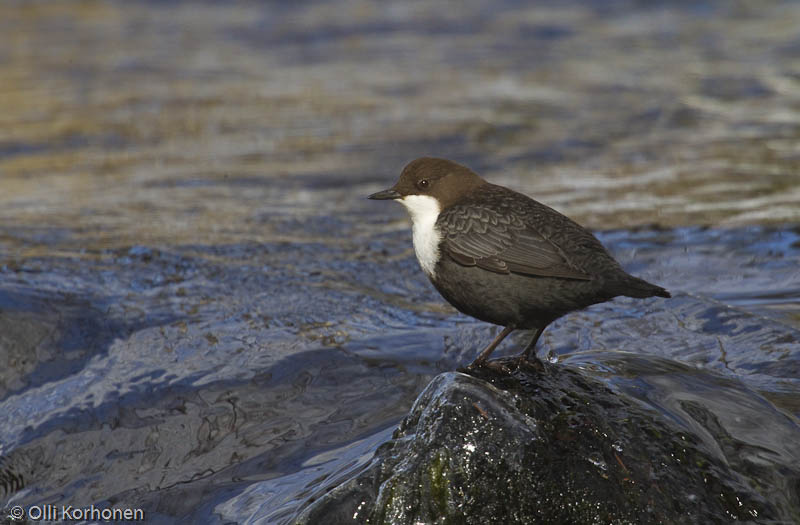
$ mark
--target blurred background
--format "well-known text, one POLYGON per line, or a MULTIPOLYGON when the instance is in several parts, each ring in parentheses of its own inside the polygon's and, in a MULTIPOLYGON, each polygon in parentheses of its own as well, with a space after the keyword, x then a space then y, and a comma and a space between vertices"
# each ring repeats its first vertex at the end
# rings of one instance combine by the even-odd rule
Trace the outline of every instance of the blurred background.
POLYGON ((731 439, 763 451, 790 472, 759 481, 790 517, 800 515, 797 491, 800 433, 800 175, 800 3, 788 1, 499 1, 375 3, 364 1, 218 3, 154 1, 8 1, 0 4, 0 508, 50 503, 144 508, 150 520, 285 522, 314 491, 359 468, 392 430, 433 375, 469 362, 496 328, 457 314, 439 298, 414 261, 408 220, 402 207, 368 201, 364 196, 392 185, 405 163, 421 155, 441 156, 466 164, 491 181, 525 192, 592 229, 629 270, 672 290, 675 299, 602 304, 559 320, 543 337, 543 349, 623 390, 626 377, 660 373, 659 360, 641 369, 620 357, 627 352, 687 364, 678 384, 642 380, 641 399, 688 427, 716 439, 681 409, 680 399, 716 400, 713 409, 731 439), (744 399, 759 399, 750 421, 741 422, 744 399))

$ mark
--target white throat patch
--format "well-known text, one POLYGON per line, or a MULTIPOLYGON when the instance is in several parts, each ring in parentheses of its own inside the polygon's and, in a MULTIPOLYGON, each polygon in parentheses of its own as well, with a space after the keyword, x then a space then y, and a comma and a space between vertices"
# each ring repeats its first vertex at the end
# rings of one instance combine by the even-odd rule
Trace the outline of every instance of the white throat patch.
POLYGON ((441 240, 441 234, 435 226, 438 216, 441 210, 437 199, 423 195, 408 195, 398 200, 408 211, 412 221, 413 243, 417 259, 424 272, 432 279, 435 275, 435 266, 439 259, 439 244, 441 240))

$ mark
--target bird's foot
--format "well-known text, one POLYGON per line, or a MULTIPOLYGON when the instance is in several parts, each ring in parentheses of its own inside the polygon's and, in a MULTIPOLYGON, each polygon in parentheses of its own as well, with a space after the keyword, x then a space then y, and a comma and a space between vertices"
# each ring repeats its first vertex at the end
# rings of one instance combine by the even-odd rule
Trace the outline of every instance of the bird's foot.
POLYGON ((515 369, 527 369, 531 370, 540 371, 544 370, 544 363, 534 355, 528 355, 524 352, 515 359, 515 369))
POLYGON ((479 360, 477 359, 465 368, 468 371, 475 370, 479 368, 484 368, 492 370, 499 373, 509 375, 514 371, 508 367, 506 363, 500 360, 479 360))

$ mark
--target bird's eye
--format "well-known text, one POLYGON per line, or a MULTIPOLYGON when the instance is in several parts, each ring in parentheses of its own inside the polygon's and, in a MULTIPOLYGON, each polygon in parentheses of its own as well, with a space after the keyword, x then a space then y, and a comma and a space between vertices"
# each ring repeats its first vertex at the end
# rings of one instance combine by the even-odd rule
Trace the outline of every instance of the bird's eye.
POLYGON ((420 179, 422 180, 418 181, 417 185, 420 189, 424 189, 428 188, 430 183, 429 182, 427 179, 420 179))

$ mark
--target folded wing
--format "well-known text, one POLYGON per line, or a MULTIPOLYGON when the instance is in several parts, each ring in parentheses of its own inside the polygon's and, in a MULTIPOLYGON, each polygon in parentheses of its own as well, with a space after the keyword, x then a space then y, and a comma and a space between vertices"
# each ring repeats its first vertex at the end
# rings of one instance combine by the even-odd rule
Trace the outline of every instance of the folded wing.
POLYGON ((440 226, 440 230, 447 233, 443 239, 445 253, 459 264, 466 266, 476 266, 489 271, 504 274, 512 273, 533 276, 588 280, 592 278, 573 266, 555 244, 546 238, 523 218, 507 210, 501 213, 486 207, 476 206, 474 203, 468 206, 453 206, 442 212, 437 221, 440 226))

